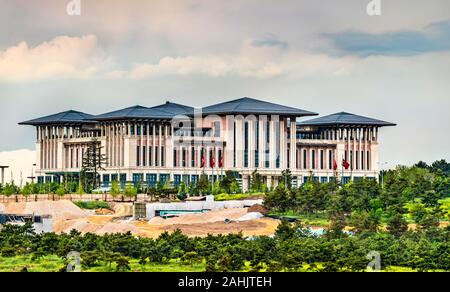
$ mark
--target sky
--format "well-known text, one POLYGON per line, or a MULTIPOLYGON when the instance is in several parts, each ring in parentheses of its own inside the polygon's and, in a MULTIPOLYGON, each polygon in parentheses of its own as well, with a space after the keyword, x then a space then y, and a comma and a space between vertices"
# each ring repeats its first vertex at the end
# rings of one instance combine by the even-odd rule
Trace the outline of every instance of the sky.
POLYGON ((366 7, 370 0, 282 0, 278 1, 266 0, 81 0, 81 15, 69 16, 66 10, 70 0, 0 0, 0 164, 12 165, 5 178, 17 181, 30 175, 34 160, 35 130, 28 126, 18 126, 18 122, 71 109, 98 114, 134 105, 153 106, 168 100, 194 106, 205 106, 219 102, 247 96, 317 112, 323 115, 345 111, 397 123, 397 127, 382 128, 379 160, 387 167, 412 164, 420 160, 431 162, 438 159, 450 159, 449 113, 450 97, 450 0, 381 0, 381 16, 368 16, 366 7))

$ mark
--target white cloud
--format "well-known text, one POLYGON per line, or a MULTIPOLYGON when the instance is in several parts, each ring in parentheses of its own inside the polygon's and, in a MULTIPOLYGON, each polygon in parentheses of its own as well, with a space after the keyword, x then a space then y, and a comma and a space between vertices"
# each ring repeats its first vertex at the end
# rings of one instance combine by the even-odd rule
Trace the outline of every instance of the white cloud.
POLYGON ((47 78, 61 78, 68 77, 85 78, 94 74, 98 69, 99 63, 104 61, 101 51, 97 45, 97 38, 93 35, 86 35, 88 36, 76 37, 60 36, 55 38, 48 42, 44 42, 34 47, 30 47, 26 42, 22 42, 1 52, 0 50, 0 80, 13 81, 18 81, 37 80, 47 78))
POLYGON ((15 185, 20 185, 21 181, 23 185, 28 180, 27 177, 31 176, 32 172, 33 165, 36 160, 36 155, 34 150, 23 149, 19 150, 9 151, 4 151, 0 152, 0 165, 5 165, 10 167, 5 170, 5 182, 10 182, 14 179, 15 185))
POLYGON ((161 76, 199 74, 213 77, 232 76, 266 79, 286 75, 302 76, 322 74, 341 75, 346 73, 351 67, 351 57, 334 58, 323 54, 311 54, 303 53, 293 50, 286 50, 285 47, 275 46, 254 46, 254 41, 248 40, 243 43, 240 50, 235 54, 209 55, 198 55, 179 57, 167 56, 154 63, 140 63, 136 64, 129 70, 118 70, 112 71, 106 74, 107 78, 118 79, 122 78, 135 79, 142 79, 161 76))

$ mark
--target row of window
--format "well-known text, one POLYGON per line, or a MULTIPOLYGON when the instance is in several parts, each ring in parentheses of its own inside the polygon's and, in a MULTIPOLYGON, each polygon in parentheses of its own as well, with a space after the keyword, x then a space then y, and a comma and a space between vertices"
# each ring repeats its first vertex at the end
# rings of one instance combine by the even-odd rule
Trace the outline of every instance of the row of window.
POLYGON ((151 147, 153 146, 146 147, 148 146, 136 146, 136 166, 140 167, 141 166, 157 167, 161 166, 162 167, 166 166, 165 165, 165 157, 164 146, 159 146, 151 147), (152 152, 154 148, 155 153, 154 158, 152 152), (161 150, 161 155, 159 155, 159 154, 161 150), (141 151, 141 147, 142 147, 142 153, 141 151), (141 156, 142 154, 142 158, 141 160, 141 156))

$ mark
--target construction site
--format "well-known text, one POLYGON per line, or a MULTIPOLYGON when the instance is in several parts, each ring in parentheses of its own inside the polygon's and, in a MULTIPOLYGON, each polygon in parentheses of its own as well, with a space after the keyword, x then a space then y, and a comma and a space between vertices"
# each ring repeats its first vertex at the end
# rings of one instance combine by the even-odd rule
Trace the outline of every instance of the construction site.
MULTIPOLYGON (((13 213, 16 219, 21 216, 50 218, 46 221, 45 230, 37 228, 39 232, 69 233, 73 228, 83 234, 92 233, 100 235, 110 233, 120 233, 131 232, 133 235, 154 238, 166 231, 170 232, 179 229, 185 234, 190 237, 236 233, 242 232, 245 236, 270 235, 274 234, 279 222, 275 220, 264 216, 264 208, 255 202, 232 201, 226 202, 208 202, 162 203, 147 203, 142 205, 130 203, 119 203, 113 202, 109 203, 109 208, 105 209, 90 210, 82 209, 69 200, 62 200, 58 201, 17 202, 0 203, 0 214, 3 214, 3 218, 10 218, 13 213), (148 210, 152 211, 146 215, 148 210)), ((26 220, 18 220, 14 224, 24 223, 26 220)))

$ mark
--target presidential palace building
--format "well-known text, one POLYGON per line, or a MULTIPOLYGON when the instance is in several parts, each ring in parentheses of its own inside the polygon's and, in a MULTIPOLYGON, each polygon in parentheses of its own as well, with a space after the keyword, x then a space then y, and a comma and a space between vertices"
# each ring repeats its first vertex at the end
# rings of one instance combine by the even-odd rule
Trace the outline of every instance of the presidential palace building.
POLYGON ((153 187, 159 181, 164 182, 168 180, 176 186, 183 182, 195 182, 203 172, 212 180, 219 179, 228 170, 234 171, 244 191, 248 189, 251 174, 256 170, 260 173, 269 187, 276 186, 283 170, 290 169, 294 185, 298 185, 310 179, 325 182, 338 178, 345 182, 364 177, 377 179, 379 171, 379 128, 386 126, 396 126, 394 124, 345 112, 341 112, 313 119, 307 119, 317 113, 250 98, 242 98, 201 108, 197 108, 169 102, 153 107, 136 106, 98 115, 93 115, 72 110, 20 123, 36 127, 36 172, 39 182, 60 181, 67 177, 78 178, 87 146, 97 142, 107 160, 99 172, 103 186, 108 186, 113 181, 143 183, 153 187))

